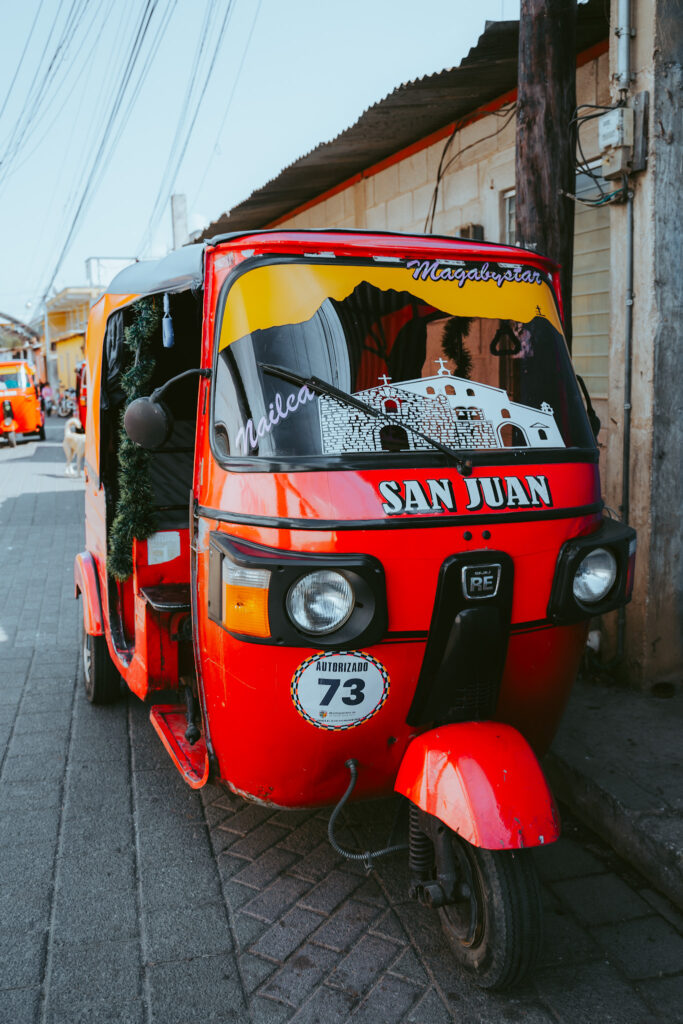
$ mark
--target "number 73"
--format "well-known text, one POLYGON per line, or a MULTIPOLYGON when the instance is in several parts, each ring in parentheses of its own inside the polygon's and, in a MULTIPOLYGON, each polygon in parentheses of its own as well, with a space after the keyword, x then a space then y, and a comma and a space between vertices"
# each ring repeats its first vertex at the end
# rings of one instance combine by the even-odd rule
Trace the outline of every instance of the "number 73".
MULTIPOLYGON (((365 681, 360 678, 349 678, 344 681, 343 685, 343 689, 351 691, 341 697, 342 703, 350 706, 357 705, 363 702, 364 698, 364 693, 365 681)), ((320 701, 320 706, 329 706, 341 684, 341 679, 325 677, 318 680, 319 685, 327 687, 327 691, 320 701)))

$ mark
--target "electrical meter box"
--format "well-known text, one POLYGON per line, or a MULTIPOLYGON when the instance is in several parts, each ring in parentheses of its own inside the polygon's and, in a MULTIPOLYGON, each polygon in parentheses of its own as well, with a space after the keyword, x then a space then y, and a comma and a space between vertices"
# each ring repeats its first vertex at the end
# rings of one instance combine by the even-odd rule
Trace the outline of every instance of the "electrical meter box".
POLYGON ((618 107, 606 113, 598 119, 599 141, 602 154, 602 174, 605 179, 615 178, 628 171, 632 154, 634 135, 634 110, 627 107, 618 107))

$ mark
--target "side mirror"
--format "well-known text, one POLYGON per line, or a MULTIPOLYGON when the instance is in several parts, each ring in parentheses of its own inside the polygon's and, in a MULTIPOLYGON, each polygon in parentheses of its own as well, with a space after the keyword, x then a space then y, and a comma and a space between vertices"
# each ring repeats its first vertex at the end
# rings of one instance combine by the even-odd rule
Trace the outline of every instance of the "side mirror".
POLYGON ((161 395, 171 386, 181 380, 190 376, 198 376, 208 379, 212 378, 212 370, 207 368, 197 368, 184 371, 169 380, 165 384, 154 390, 151 396, 135 399, 127 408, 124 415, 124 428, 129 438, 140 446, 148 450, 158 448, 168 440, 173 428, 173 419, 169 410, 160 400, 161 395))
POLYGON ((129 438, 144 449, 157 449, 167 441, 173 429, 173 418, 165 405, 151 397, 140 397, 129 404, 124 415, 124 428, 129 438))

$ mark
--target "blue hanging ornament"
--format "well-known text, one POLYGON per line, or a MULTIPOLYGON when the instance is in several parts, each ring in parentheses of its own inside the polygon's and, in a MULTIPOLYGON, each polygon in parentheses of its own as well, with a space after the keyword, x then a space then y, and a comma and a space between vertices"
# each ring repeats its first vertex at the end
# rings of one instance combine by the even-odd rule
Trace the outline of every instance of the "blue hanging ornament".
POLYGON ((162 339, 163 347, 167 349, 174 347, 175 341, 173 323, 170 312, 170 296, 166 293, 163 297, 162 339))

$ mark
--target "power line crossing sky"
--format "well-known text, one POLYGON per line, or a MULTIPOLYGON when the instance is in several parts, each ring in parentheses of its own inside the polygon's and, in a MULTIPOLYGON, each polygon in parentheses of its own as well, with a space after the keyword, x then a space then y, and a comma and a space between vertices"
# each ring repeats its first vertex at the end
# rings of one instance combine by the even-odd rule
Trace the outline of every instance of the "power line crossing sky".
POLYGON ((202 227, 251 193, 300 156, 344 130, 368 107, 401 83, 458 64, 484 29, 486 19, 518 18, 519 0, 421 0, 344 0, 343 4, 329 0, 30 0, 3 13, 4 60, 0 64, 0 309, 24 320, 37 313, 43 296, 69 285, 84 285, 86 258, 162 256, 171 246, 170 193, 187 193, 191 230, 202 227))

